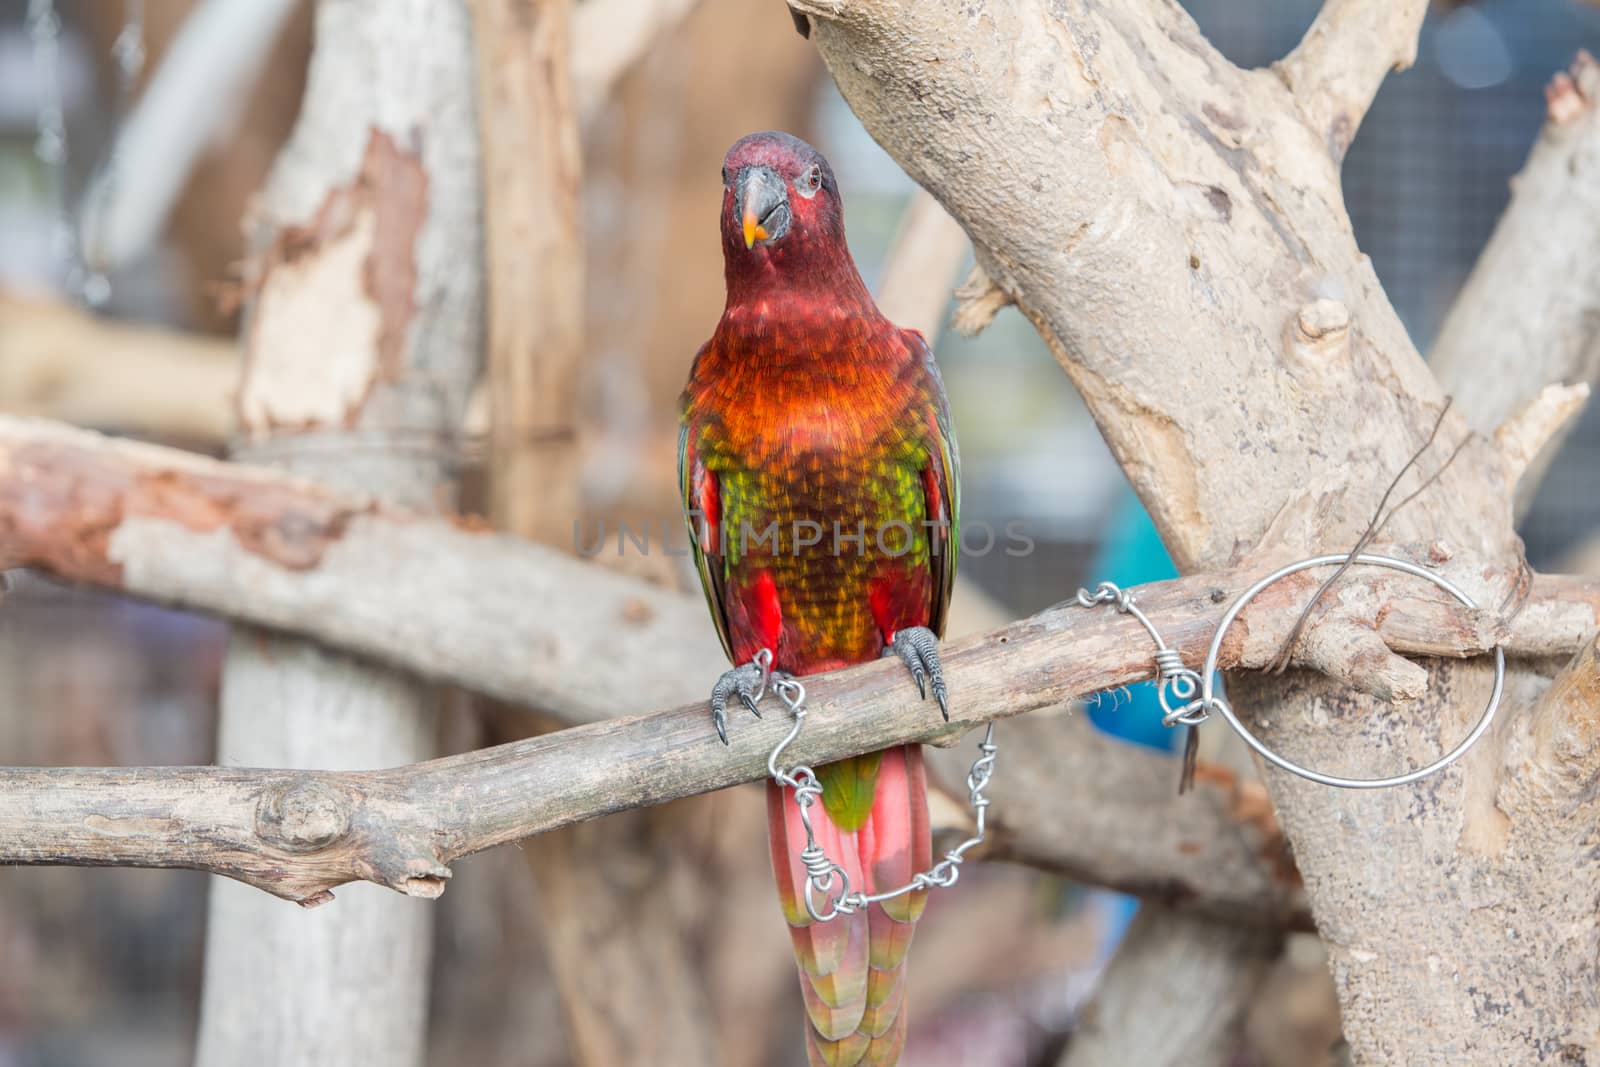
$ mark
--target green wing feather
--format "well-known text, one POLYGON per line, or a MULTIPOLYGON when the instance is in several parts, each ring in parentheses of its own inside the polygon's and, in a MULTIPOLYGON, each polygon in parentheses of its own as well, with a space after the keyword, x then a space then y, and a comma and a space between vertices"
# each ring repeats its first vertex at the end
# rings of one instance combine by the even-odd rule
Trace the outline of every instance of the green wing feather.
POLYGON ((942 377, 925 338, 919 331, 906 329, 901 332, 913 352, 921 354, 926 372, 931 380, 936 440, 930 450, 929 460, 934 480, 948 515, 947 538, 931 561, 934 569, 933 598, 928 627, 941 638, 944 634, 959 554, 960 460, 942 377))
MULTIPOLYGON (((723 594, 726 580, 726 562, 721 552, 707 552, 702 542, 695 512, 703 503, 694 497, 694 471, 696 460, 690 445, 688 424, 686 419, 680 427, 678 458, 680 489, 691 551, 701 582, 702 590, 723 648, 731 663, 733 655, 723 594)), ((722 538, 718 530, 715 545, 719 550, 722 546, 722 538)), ((716 476, 709 471, 703 476, 714 480, 716 476)), ((705 517, 700 515, 700 524, 705 523, 705 517)))

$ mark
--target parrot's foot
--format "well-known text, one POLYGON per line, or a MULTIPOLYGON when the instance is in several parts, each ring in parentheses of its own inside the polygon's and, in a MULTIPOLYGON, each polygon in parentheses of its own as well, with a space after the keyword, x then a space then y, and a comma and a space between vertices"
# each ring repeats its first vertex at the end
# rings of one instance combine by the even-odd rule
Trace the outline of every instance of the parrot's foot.
POLYGON ((756 701, 762 692, 765 681, 764 670, 753 661, 723 673, 712 689, 711 702, 714 725, 724 745, 729 744, 726 729, 726 710, 730 698, 735 697, 757 718, 761 717, 756 701))
POLYGON ((937 638, 929 628, 919 626, 898 631, 884 654, 896 654, 909 669, 924 700, 930 683, 945 721, 949 720, 947 689, 942 673, 942 667, 937 646, 937 638))

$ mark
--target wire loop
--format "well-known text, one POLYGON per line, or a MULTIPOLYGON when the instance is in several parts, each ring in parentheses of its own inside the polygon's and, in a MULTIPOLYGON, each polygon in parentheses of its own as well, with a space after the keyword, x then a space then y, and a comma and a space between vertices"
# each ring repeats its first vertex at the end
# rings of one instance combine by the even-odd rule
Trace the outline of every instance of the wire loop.
POLYGON ((1503 648, 1495 647, 1495 679, 1488 704, 1475 726, 1460 743, 1433 762, 1402 774, 1377 778, 1355 778, 1324 774, 1291 761, 1266 745, 1244 725, 1225 698, 1215 692, 1217 666, 1224 637, 1245 606, 1262 591, 1283 578, 1308 569, 1348 563, 1389 568, 1430 581, 1472 611, 1478 607, 1471 597, 1444 577, 1409 561, 1375 554, 1328 554, 1289 564, 1261 578, 1233 601, 1218 623, 1201 669, 1197 672, 1184 666, 1180 653, 1169 647, 1154 626, 1136 605, 1133 595, 1109 582, 1101 582, 1092 594, 1080 588, 1075 603, 1086 608, 1108 603, 1139 621, 1157 646, 1154 657, 1157 668, 1158 696, 1165 726, 1199 726, 1215 710, 1249 747, 1274 766, 1313 782, 1336 788, 1371 789, 1410 784, 1456 763, 1489 729, 1498 709, 1504 685, 1505 659, 1503 648))
MULTIPOLYGON (((1460 743, 1430 764, 1402 774, 1382 778, 1360 779, 1325 774, 1302 766, 1276 753, 1246 728, 1225 699, 1213 696, 1214 674, 1225 634, 1245 606, 1262 591, 1284 577, 1316 567, 1341 564, 1352 558, 1344 553, 1316 557, 1285 566, 1259 580, 1236 599, 1224 614, 1210 644, 1202 671, 1200 702, 1214 706, 1246 744, 1275 766, 1313 782, 1337 788, 1370 789, 1404 785, 1424 778, 1449 766, 1470 750, 1491 726, 1501 700, 1505 673, 1505 658, 1502 646, 1494 647, 1495 677, 1489 702, 1477 723, 1460 743)), ((1383 555, 1359 554, 1351 559, 1354 564, 1389 568, 1430 581, 1470 610, 1477 610, 1477 605, 1471 597, 1444 577, 1411 562, 1383 555)))
MULTIPOLYGON (((1133 594, 1110 582, 1100 582, 1092 593, 1080 588, 1074 603, 1087 609, 1107 604, 1138 621, 1154 642, 1158 697, 1164 726, 1199 726, 1217 712, 1256 753, 1274 766, 1311 781, 1338 788, 1369 789, 1403 785, 1431 775, 1457 761, 1487 732, 1497 711, 1504 687, 1505 661, 1503 648, 1495 647, 1495 679, 1488 706, 1463 741, 1430 764, 1396 776, 1366 779, 1329 775, 1304 767, 1276 753, 1246 728, 1225 698, 1216 692, 1216 673, 1224 636, 1246 605, 1266 588, 1285 577, 1312 568, 1346 563, 1388 568, 1428 580, 1472 611, 1478 606, 1465 592, 1438 574, 1405 560, 1370 554, 1317 556, 1285 566, 1258 580, 1232 602, 1217 625, 1200 671, 1190 669, 1138 606, 1133 594)), ((780 763, 783 753, 800 737, 807 715, 805 686, 796 678, 773 671, 773 653, 764 647, 751 659, 763 678, 754 700, 758 701, 771 690, 791 713, 792 726, 768 757, 768 772, 775 784, 792 790, 806 840, 799 857, 808 875, 802 895, 807 912, 815 922, 827 922, 904 894, 956 885, 967 852, 986 840, 989 800, 985 792, 992 778, 997 752, 993 722, 989 722, 966 782, 975 825, 973 833, 926 871, 918 872, 903 886, 872 894, 853 888, 847 871, 819 845, 810 812, 824 790, 812 768, 801 763, 785 770, 780 763)))

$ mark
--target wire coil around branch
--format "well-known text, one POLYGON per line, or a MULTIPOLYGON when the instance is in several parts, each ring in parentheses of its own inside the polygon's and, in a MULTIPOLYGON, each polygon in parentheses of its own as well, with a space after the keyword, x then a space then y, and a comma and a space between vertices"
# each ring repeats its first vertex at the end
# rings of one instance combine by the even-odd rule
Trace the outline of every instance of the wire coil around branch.
POLYGON ((1215 710, 1250 748, 1275 767, 1325 786, 1350 789, 1379 789, 1412 783, 1444 769, 1464 756, 1490 728, 1501 700, 1505 673, 1504 648, 1495 646, 1495 678, 1488 705, 1470 732, 1454 747, 1429 764, 1401 774, 1376 778, 1355 778, 1328 774, 1308 768, 1277 753, 1246 727, 1225 698, 1215 692, 1218 663, 1224 636, 1247 604, 1268 587, 1290 575, 1318 567, 1349 564, 1382 567, 1419 577, 1433 583, 1468 609, 1476 610, 1477 604, 1468 594, 1440 575, 1409 561, 1376 554, 1331 554, 1306 559, 1282 567, 1258 580, 1231 603, 1217 625, 1200 671, 1188 670, 1177 651, 1170 648, 1136 603, 1132 593, 1103 581, 1092 594, 1080 589, 1076 603, 1089 608, 1106 602, 1139 621, 1157 645, 1158 694, 1165 726, 1203 724, 1215 710))

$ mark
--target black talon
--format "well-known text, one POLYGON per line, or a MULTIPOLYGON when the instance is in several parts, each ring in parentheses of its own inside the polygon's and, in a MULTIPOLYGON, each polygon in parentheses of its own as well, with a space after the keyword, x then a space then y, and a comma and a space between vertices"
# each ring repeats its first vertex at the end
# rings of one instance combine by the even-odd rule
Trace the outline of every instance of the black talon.
POLYGON ((937 639, 927 627, 914 627, 898 632, 885 654, 892 651, 905 663, 918 687, 922 699, 926 699, 930 682, 945 721, 949 720, 948 697, 937 649, 937 639))
POLYGON ((726 710, 730 698, 736 696, 741 704, 757 718, 762 718, 756 702, 763 688, 764 671, 755 663, 748 663, 724 672, 713 687, 710 700, 714 725, 724 745, 730 744, 726 730, 726 710))

